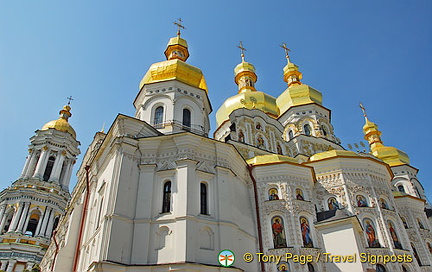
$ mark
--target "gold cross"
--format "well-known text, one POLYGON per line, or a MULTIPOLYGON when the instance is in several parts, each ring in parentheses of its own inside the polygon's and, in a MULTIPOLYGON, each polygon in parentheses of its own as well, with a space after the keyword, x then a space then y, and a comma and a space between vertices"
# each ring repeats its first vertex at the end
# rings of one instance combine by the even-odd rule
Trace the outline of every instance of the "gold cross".
POLYGON ((69 100, 68 103, 69 106, 71 102, 71 101, 75 100, 71 97, 73 96, 69 96, 68 98, 67 96, 67 100, 69 100))
POLYGON ((181 37, 180 36, 181 32, 181 28, 184 29, 186 28, 182 25, 182 21, 183 22, 181 18, 178 18, 176 22, 173 23, 178 26, 177 36, 181 37))
POLYGON ((367 118, 366 110, 362 103, 360 101, 360 107, 362 110, 365 118, 366 116, 367 118))
POLYGON ((241 51, 241 55, 243 63, 245 61, 244 56, 244 51, 245 51, 247 50, 243 47, 242 42, 241 40, 239 43, 239 46, 237 46, 241 51))
POLYGON ((286 57, 289 63, 290 61, 289 52, 291 51, 288 47, 287 49, 286 43, 281 43, 283 44, 279 46, 284 49, 286 56, 286 57))

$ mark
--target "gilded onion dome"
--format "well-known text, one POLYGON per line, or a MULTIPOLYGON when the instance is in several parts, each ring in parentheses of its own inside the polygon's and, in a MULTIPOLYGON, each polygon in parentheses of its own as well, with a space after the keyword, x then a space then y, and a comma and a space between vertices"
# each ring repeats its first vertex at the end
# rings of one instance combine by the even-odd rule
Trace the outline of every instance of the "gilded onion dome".
POLYGON ((43 126, 41 130, 45 130, 54 129, 59 131, 66 132, 70 133, 75 139, 76 137, 76 132, 68 122, 69 116, 70 118, 72 114, 70 112, 71 108, 69 105, 65 105, 61 111, 59 112, 60 116, 57 120, 54 120, 47 123, 43 126))
POLYGON ((179 36, 174 37, 169 40, 167 47, 164 53, 167 59, 168 60, 152 64, 143 78, 140 83, 140 90, 146 84, 148 84, 171 80, 177 80, 194 87, 202 89, 207 92, 207 86, 202 71, 199 69, 186 63, 187 58, 189 57, 188 46, 187 42, 179 36))
POLYGON ((225 121, 229 119, 229 115, 235 110, 240 108, 255 109, 259 109, 273 118, 277 118, 279 114, 279 110, 276 104, 276 99, 273 97, 263 92, 256 90, 255 85, 257 80, 257 76, 255 72, 255 68, 251 63, 244 61, 244 56, 242 53, 242 62, 235 67, 234 72, 235 77, 234 78, 235 82, 238 86, 238 94, 227 99, 218 110, 216 114, 216 118, 217 126, 219 126, 225 121))
MULTIPOLYGON (((288 53, 286 53, 287 61, 287 65, 283 68, 284 74, 284 81, 288 83, 288 88, 278 97, 276 101, 281 113, 282 114, 287 111, 290 107, 307 104, 316 103, 322 106, 322 94, 317 90, 301 82, 302 74, 299 70, 298 66, 291 62, 288 53)), ((286 52, 290 51, 285 46, 286 52)))
POLYGON ((396 166, 406 164, 410 164, 410 160, 408 155, 404 152, 394 147, 384 146, 381 137, 382 132, 378 130, 378 125, 370 121, 367 116, 364 107, 360 104, 362 109, 364 113, 365 120, 365 124, 363 127, 364 139, 368 141, 369 143, 372 155, 380 159, 386 163, 391 166, 396 166))

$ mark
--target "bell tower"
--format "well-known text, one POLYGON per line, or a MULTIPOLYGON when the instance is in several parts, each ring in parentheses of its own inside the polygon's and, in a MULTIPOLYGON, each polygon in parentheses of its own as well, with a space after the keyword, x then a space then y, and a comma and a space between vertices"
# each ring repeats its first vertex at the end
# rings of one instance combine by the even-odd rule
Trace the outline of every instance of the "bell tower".
POLYGON ((29 153, 20 176, 10 187, 0 193, 0 269, 8 272, 29 269, 40 262, 49 244, 50 240, 70 197, 68 189, 73 167, 80 152, 78 148, 80 144, 76 139, 76 133, 67 120, 72 116, 70 102, 60 110, 60 117, 47 123, 30 138, 29 153))

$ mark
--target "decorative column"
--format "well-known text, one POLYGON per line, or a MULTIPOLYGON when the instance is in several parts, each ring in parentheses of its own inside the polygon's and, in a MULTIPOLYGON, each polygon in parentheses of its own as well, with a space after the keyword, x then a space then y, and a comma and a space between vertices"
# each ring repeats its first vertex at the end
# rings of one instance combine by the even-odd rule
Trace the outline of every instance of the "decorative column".
POLYGON ((48 181, 59 182, 59 179, 64 159, 65 159, 66 151, 62 151, 62 153, 58 155, 55 161, 51 175, 48 181))
POLYGON ((73 161, 70 161, 66 168, 67 169, 66 172, 62 181, 62 186, 67 189, 68 188, 72 173, 73 167, 73 166, 75 163, 75 161, 71 160, 73 161))
POLYGON ((3 217, 5 214, 6 204, 5 204, 1 206, 0 211, 0 217, 3 222, 3 217))
POLYGON ((54 211, 53 209, 50 215, 47 228, 45 232, 45 236, 47 237, 51 237, 51 235, 54 223, 54 211))
MULTIPOLYGON (((7 218, 7 214, 5 214, 1 217, 0 228, 0 234, 2 234, 3 229, 5 225, 7 218)), ((0 269, 0 270, 4 270, 5 269, 0 269)))
POLYGON ((33 176, 34 172, 37 162, 38 155, 38 151, 35 150, 31 155, 30 162, 25 174, 25 178, 28 178, 33 176))
POLYGON ((43 223, 43 219, 44 220, 46 216, 48 211, 48 207, 46 207, 42 216, 38 222, 38 225, 35 232, 34 236, 39 236, 40 231, 43 223))
POLYGON ((8 266, 6 272, 12 272, 14 267, 16 263, 16 260, 9 260, 8 266))
POLYGON ((49 148, 46 146, 44 146, 42 150, 42 153, 37 164, 35 172, 33 176, 34 177, 41 178, 43 177, 43 173, 45 169, 49 154, 49 148))
POLYGON ((30 203, 23 203, 24 209, 22 215, 21 215, 19 223, 17 229, 15 231, 20 232, 24 231, 22 229, 25 222, 27 218, 27 214, 30 206, 30 203))
POLYGON ((39 236, 45 236, 46 227, 47 227, 48 220, 52 212, 52 209, 47 207, 47 211, 42 223, 42 225, 40 229, 39 236))
POLYGON ((34 152, 33 153, 33 149, 29 149, 29 154, 26 158, 26 162, 23 169, 21 174, 20 177, 21 179, 22 177, 22 179, 27 177, 26 174, 28 170, 32 156, 34 152))
POLYGON ((14 231, 16 228, 22 212, 23 206, 22 204, 19 204, 17 212, 15 213, 11 222, 10 226, 8 230, 8 232, 10 231, 14 231))
POLYGON ((5 270, 8 262, 7 261, 7 260, 3 260, 1 266, 0 265, 0 270, 6 271, 5 270))

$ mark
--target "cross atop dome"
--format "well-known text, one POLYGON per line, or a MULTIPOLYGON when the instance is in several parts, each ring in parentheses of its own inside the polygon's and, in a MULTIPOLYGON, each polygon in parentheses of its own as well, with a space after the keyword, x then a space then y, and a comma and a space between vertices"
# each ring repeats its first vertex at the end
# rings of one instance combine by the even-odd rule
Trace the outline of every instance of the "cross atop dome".
POLYGON ((69 105, 70 107, 71 101, 75 100, 71 97, 73 96, 69 96, 68 98, 67 96, 67 100, 69 100, 67 105, 69 105))
POLYGON ((177 35, 179 38, 181 34, 181 29, 185 29, 184 25, 181 23, 183 22, 181 18, 178 18, 177 21, 174 22, 175 26, 176 24, 178 28, 177 35))
POLYGON ((243 46, 242 41, 240 41, 238 46, 237 47, 241 50, 241 54, 242 62, 245 62, 245 58, 244 51, 246 51, 246 50, 243 46))
POLYGON ((291 51, 288 47, 287 49, 286 43, 281 43, 283 44, 279 46, 284 49, 286 57, 288 63, 290 63, 290 59, 289 52, 291 51))

